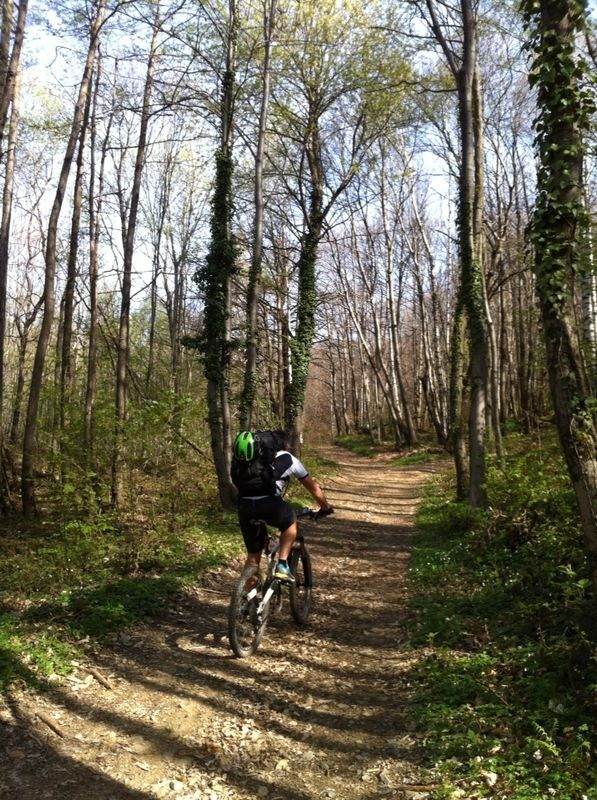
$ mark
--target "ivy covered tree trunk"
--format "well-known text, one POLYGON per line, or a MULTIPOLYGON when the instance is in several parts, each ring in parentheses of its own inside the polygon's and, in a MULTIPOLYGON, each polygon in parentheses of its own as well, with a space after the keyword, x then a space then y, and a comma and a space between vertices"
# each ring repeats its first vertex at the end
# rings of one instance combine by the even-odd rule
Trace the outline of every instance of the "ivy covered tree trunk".
POLYGON ((462 304, 459 300, 455 309, 451 343, 450 362, 449 407, 449 426, 450 436, 449 443, 454 459, 456 478, 456 495, 458 500, 465 501, 467 497, 469 484, 468 475, 468 463, 463 423, 464 362, 465 340, 465 319, 462 304))
POLYGON ((199 343, 202 354, 207 387, 208 417, 212 454, 216 471, 220 501, 224 507, 232 507, 235 497, 230 478, 230 453, 232 437, 230 426, 228 391, 228 370, 230 355, 230 344, 228 332, 230 279, 235 271, 235 251, 230 232, 230 220, 232 203, 231 186, 233 167, 231 155, 220 149, 217 156, 215 188, 212 206, 210 247, 203 266, 195 276, 204 298, 204 321, 199 343))
POLYGON ((525 0, 522 5, 534 53, 530 82, 537 90, 539 110, 536 143, 539 155, 538 192, 532 230, 535 253, 535 268, 547 355, 550 386, 558 434, 578 503, 586 543, 592 562, 594 584, 597 589, 597 399, 591 392, 582 347, 575 299, 579 278, 592 267, 587 253, 583 248, 589 222, 583 202, 583 139, 590 126, 590 119, 595 107, 589 87, 587 67, 576 52, 575 41, 587 24, 586 3, 582 0, 525 0))
POLYGON ((234 113, 235 69, 237 42, 237 22, 235 0, 230 0, 226 48, 226 63, 222 90, 220 147, 216 155, 216 167, 211 217, 211 235, 209 249, 204 263, 196 273, 195 278, 204 299, 204 315, 202 331, 195 343, 202 355, 207 387, 208 417, 212 452, 216 473, 220 501, 226 509, 234 505, 236 494, 230 478, 232 439, 228 378, 231 351, 230 330, 230 282, 236 271, 236 254, 231 228, 233 203, 232 192, 233 159, 232 154, 232 125, 234 113))
POLYGON ((301 249, 298 261, 298 292, 296 334, 290 341, 291 367, 291 383, 286 387, 285 408, 287 429, 291 432, 293 449, 299 454, 303 424, 303 412, 312 346, 315 334, 315 316, 317 296, 316 279, 316 265, 318 248, 322 233, 324 218, 324 169, 322 157, 322 146, 316 98, 312 97, 310 106, 305 147, 307 159, 311 194, 306 223, 306 229, 301 245, 301 249))
POLYGON ((299 454, 303 427, 303 412, 312 346, 315 334, 315 313, 317 296, 316 287, 316 271, 317 251, 323 223, 317 198, 318 191, 314 191, 314 199, 312 205, 312 215, 309 221, 309 228, 304 238, 298 264, 298 294, 296 335, 290 339, 291 367, 291 381, 287 388, 285 403, 287 429, 291 432, 293 450, 299 454))

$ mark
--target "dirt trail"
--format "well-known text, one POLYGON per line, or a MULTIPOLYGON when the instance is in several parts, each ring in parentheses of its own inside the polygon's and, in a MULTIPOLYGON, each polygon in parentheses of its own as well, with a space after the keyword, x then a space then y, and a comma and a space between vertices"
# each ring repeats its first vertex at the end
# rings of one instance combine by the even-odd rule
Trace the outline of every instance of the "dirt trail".
POLYGON ((387 459, 362 459, 340 450, 329 453, 340 464, 340 474, 325 488, 338 513, 307 533, 314 563, 316 586, 312 619, 304 630, 292 625, 287 607, 272 622, 256 657, 239 661, 230 655, 225 637, 228 596, 237 572, 229 568, 214 574, 206 583, 165 611, 164 617, 119 637, 114 647, 96 651, 93 663, 81 664, 72 677, 57 684, 50 694, 16 693, 0 709, 0 798, 8 800, 250 800, 278 800, 424 798, 427 794, 417 763, 420 752, 404 707, 412 655, 401 649, 401 619, 415 508, 433 468, 422 466, 388 470, 387 459))

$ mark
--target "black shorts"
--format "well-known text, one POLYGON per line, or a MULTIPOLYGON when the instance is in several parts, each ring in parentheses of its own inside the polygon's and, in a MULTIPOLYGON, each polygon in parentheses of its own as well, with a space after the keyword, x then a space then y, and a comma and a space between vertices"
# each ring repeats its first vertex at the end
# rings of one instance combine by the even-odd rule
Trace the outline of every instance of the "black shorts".
POLYGON ((259 525, 253 524, 252 520, 260 519, 281 531, 286 530, 296 519, 296 515, 291 505, 278 496, 253 500, 246 498, 238 498, 238 514, 239 524, 248 553, 256 553, 262 551, 264 544, 264 533, 259 525))

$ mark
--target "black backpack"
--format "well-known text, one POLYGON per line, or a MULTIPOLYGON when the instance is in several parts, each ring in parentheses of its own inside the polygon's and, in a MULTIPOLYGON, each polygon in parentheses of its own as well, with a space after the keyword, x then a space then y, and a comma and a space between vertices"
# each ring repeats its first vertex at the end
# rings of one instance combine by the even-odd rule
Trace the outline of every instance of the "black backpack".
POLYGON ((255 452, 253 460, 249 461, 238 459, 233 451, 231 470, 231 479, 241 497, 275 496, 277 492, 274 464, 276 453, 283 446, 279 438, 274 431, 258 431, 253 433, 255 452))

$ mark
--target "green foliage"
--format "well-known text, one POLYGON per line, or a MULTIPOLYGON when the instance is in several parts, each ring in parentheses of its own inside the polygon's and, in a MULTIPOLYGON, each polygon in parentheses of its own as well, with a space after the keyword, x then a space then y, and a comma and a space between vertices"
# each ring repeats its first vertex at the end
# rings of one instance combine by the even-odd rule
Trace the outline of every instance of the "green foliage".
POLYGON ((79 638, 83 636, 101 638, 117 632, 141 619, 153 615, 163 607, 165 601, 179 590, 180 584, 172 574, 158 577, 147 576, 125 578, 99 586, 71 591, 63 591, 55 602, 42 602, 24 615, 25 621, 39 622, 48 619, 67 627, 70 634, 79 638))
POLYGON ((574 499, 558 449, 554 446, 508 458, 506 465, 494 465, 488 472, 488 490, 495 503, 491 510, 471 512, 468 506, 447 500, 452 487, 438 484, 421 509, 419 522, 422 532, 412 559, 413 600, 409 615, 412 644, 429 648, 410 684, 417 687, 413 703, 420 728, 424 731, 427 751, 444 776, 443 789, 433 794, 434 799, 457 797, 456 787, 467 787, 477 798, 506 797, 516 800, 541 800, 549 796, 597 798, 594 719, 597 712, 597 658, 594 601, 589 589, 589 567, 583 546, 574 499))
POLYGON ((307 445, 304 449, 302 455, 304 462, 308 464, 310 472, 323 481, 327 477, 338 474, 338 464, 333 460, 325 457, 314 451, 307 445))
POLYGON ((146 518, 135 516, 129 518, 103 517, 42 524, 36 529, 0 537, 0 609, 5 610, 0 616, 0 690, 18 679, 30 684, 37 683, 52 675, 67 672, 74 654, 81 650, 81 638, 101 639, 111 636, 143 618, 161 611, 169 598, 199 578, 206 569, 219 565, 242 550, 242 541, 238 533, 235 516, 206 508, 201 513, 150 522, 146 518))
POLYGON ((32 685, 41 686, 40 677, 50 678, 55 676, 68 674, 71 668, 71 662, 76 652, 74 647, 48 628, 44 630, 36 630, 22 625, 15 614, 0 614, 0 692, 4 691, 17 680, 32 685))
MULTIPOLYGON (((155 357, 151 384, 144 393, 132 391, 124 431, 130 492, 128 498, 138 510, 145 501, 153 502, 143 489, 149 477, 176 477, 180 473, 179 484, 172 496, 179 508, 183 506, 191 488, 182 481, 182 469, 193 470, 196 457, 185 441, 185 436, 200 448, 208 451, 204 382, 200 374, 195 371, 189 381, 183 380, 180 394, 171 388, 171 351, 166 347, 155 357)), ((40 412, 46 415, 40 424, 39 451, 43 472, 37 479, 40 503, 45 513, 53 514, 55 509, 66 508, 68 516, 84 516, 98 512, 109 504, 114 437, 114 383, 108 352, 101 349, 96 402, 94 408, 94 443, 92 464, 87 449, 82 448, 84 433, 84 408, 78 397, 69 404, 66 425, 61 433, 52 422, 50 410, 57 408, 59 399, 56 387, 49 381, 44 385, 40 412)), ((140 312, 133 316, 136 338, 133 344, 134 355, 131 368, 134 374, 141 374, 147 370, 147 342, 139 341, 148 327, 147 317, 140 312)), ((159 494, 165 494, 167 485, 165 481, 159 494)))
MULTIPOLYGON (((364 434, 351 434, 336 437, 335 443, 340 446, 358 455, 371 458, 380 453, 394 452, 395 447, 394 443, 386 442, 379 444, 374 443, 370 435, 364 434)), ((390 462, 392 466, 399 467, 411 464, 424 463, 429 463, 445 456, 444 451, 431 447, 412 452, 407 453, 394 459, 390 462)))
POLYGON ((397 467, 405 466, 413 464, 428 463, 435 461, 439 458, 445 457, 445 451, 437 449, 433 450, 427 449, 409 453, 396 459, 392 460, 391 465, 397 467))
POLYGON ((356 454, 367 457, 371 457, 376 453, 370 437, 365 435, 351 434, 353 435, 338 436, 335 443, 347 449, 356 454))
POLYGON ((109 568, 115 548, 113 520, 108 517, 99 516, 88 520, 72 520, 65 522, 43 522, 37 531, 29 531, 20 536, 0 537, 0 600, 17 595, 40 597, 55 587, 84 585, 90 575, 103 575, 109 568))

